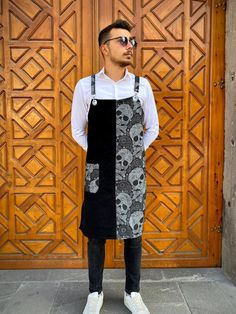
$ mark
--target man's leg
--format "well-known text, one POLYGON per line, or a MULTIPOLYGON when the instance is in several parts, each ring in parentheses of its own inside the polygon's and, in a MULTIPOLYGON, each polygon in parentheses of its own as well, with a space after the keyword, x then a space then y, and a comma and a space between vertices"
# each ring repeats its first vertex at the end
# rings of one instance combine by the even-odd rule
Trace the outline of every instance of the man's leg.
POLYGON ((104 267, 105 251, 105 245, 106 239, 88 238, 87 248, 88 250, 88 257, 89 279, 89 289, 90 293, 97 291, 100 293, 102 291, 103 271, 104 267))
POLYGON ((126 269, 126 276, 125 291, 129 294, 132 292, 139 292, 140 290, 140 270, 141 266, 142 246, 142 236, 139 237, 130 239, 124 239, 124 254, 126 269))

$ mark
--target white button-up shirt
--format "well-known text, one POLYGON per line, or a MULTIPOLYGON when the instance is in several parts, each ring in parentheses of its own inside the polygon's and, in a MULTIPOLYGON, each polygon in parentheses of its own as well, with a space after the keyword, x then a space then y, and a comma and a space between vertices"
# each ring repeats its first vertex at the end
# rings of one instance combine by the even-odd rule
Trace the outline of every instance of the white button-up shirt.
MULTIPOLYGON (((72 136, 77 143, 87 152, 87 135, 86 131, 88 119, 88 114, 92 98, 91 89, 91 76, 87 76, 79 80, 76 85, 74 91, 72 103, 71 120, 71 124, 72 136)), ((114 99, 118 100, 130 97, 134 95, 134 87, 135 75, 126 68, 124 77, 118 81, 114 81, 104 73, 104 66, 100 72, 96 73, 95 82, 95 99, 114 99)), ((159 120, 155 101, 152 89, 149 81, 145 78, 140 76, 138 96, 141 102, 144 112, 144 125, 146 129, 143 136, 144 144, 145 151, 151 143, 156 139, 159 133, 159 120)))

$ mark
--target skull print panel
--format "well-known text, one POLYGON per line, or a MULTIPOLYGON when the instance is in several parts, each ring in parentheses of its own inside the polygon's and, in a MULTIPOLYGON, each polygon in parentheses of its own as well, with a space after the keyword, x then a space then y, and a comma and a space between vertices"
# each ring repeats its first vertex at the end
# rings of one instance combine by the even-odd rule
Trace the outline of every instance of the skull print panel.
POLYGON ((143 231, 144 217, 146 198, 146 174, 145 153, 143 140, 144 130, 144 112, 140 101, 138 97, 139 85, 139 77, 135 75, 134 90, 134 96, 123 99, 95 99, 95 75, 91 75, 91 81, 92 99, 89 110, 88 117, 88 146, 86 160, 84 199, 82 204, 80 228, 85 236, 112 239, 120 239, 135 238, 141 236, 143 231))

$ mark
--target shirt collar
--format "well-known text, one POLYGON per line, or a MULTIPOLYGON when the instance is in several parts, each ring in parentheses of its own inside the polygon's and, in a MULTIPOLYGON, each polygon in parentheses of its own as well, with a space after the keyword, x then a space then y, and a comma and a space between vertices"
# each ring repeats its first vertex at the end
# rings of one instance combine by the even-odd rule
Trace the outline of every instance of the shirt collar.
MULTIPOLYGON (((96 75, 96 76, 106 79, 111 79, 110 77, 106 75, 104 71, 105 71, 105 70, 104 66, 96 75)), ((123 80, 127 78, 131 78, 131 74, 128 70, 126 66, 125 70, 125 74, 123 78, 120 80, 123 80)))

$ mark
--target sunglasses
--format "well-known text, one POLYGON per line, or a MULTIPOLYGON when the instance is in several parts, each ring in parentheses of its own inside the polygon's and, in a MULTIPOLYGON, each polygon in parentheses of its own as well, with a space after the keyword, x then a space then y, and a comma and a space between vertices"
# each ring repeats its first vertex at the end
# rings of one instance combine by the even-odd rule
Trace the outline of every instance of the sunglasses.
POLYGON ((136 47, 137 45, 137 43, 134 37, 131 37, 130 39, 126 36, 118 36, 120 37, 112 38, 107 40, 102 44, 104 44, 109 41, 117 39, 119 39, 118 42, 124 47, 128 45, 128 42, 130 42, 132 46, 132 47, 136 47))

